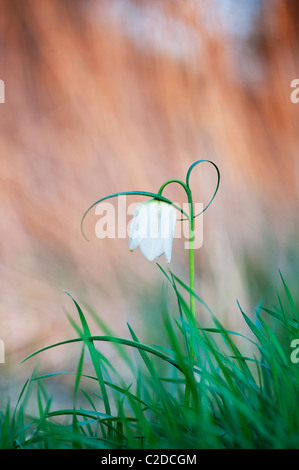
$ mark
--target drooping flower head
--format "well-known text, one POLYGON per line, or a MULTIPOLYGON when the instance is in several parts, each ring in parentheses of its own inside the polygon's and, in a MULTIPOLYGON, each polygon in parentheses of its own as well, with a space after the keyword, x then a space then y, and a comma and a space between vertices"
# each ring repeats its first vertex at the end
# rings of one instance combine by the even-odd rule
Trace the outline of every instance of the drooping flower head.
POLYGON ((172 247, 176 221, 176 210, 171 204, 157 200, 143 201, 137 205, 130 227, 129 248, 132 252, 139 246, 142 253, 150 262, 159 257, 164 253, 168 262, 171 260, 172 247))

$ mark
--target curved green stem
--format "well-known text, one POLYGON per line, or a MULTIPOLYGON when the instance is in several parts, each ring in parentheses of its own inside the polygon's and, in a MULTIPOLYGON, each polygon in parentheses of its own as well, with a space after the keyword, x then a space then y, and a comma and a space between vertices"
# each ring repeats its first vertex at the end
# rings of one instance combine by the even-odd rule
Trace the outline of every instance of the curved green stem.
MULTIPOLYGON (((195 274, 194 253, 194 241, 195 237, 194 230, 194 212, 192 196, 191 190, 188 198, 189 206, 189 273, 190 287, 191 291, 195 291, 195 274)), ((194 296, 190 293, 190 309, 193 317, 195 318, 195 300, 194 296)))
MULTIPOLYGON (((163 184, 160 188, 157 194, 160 196, 162 195, 162 192, 167 185, 171 183, 176 183, 181 185, 184 189, 187 195, 189 207, 189 213, 188 217, 189 223, 189 261, 190 283, 190 289, 194 291, 194 286, 195 282, 194 279, 195 275, 194 266, 194 212, 192 194, 188 184, 188 178, 186 184, 182 181, 178 179, 170 179, 163 184)), ((195 307, 194 296, 190 294, 190 309, 193 316, 195 316, 195 307)))
MULTIPOLYGON (((194 291, 195 280, 194 259, 194 211, 193 204, 192 193, 188 185, 188 178, 186 184, 182 181, 178 179, 170 179, 163 184, 160 188, 157 194, 161 196, 164 189, 168 184, 175 183, 180 184, 184 189, 187 195, 189 207, 189 213, 188 217, 189 221, 189 270, 190 290, 194 291)), ((194 296, 190 293, 190 309, 193 317, 195 317, 195 301, 194 296)))
MULTIPOLYGON (((195 320, 195 299, 192 293, 195 289, 195 275, 194 252, 194 240, 195 236, 194 231, 194 212, 192 194, 188 184, 188 178, 187 180, 187 184, 178 179, 172 179, 165 182, 161 187, 158 192, 159 195, 161 195, 164 189, 168 184, 173 183, 177 183, 181 185, 184 189, 187 195, 189 207, 189 213, 188 217, 189 223, 189 272, 190 294, 190 310, 192 318, 195 320)), ((186 409, 189 405, 190 397, 190 388, 188 384, 186 384, 185 393, 185 397, 184 401, 186 409)), ((190 356, 191 368, 194 356, 193 346, 191 342, 190 349, 190 356)), ((186 351, 188 347, 186 343, 186 351)))
POLYGON ((220 173, 219 169, 215 163, 211 161, 206 159, 202 159, 195 162, 189 167, 186 177, 186 185, 190 191, 190 188, 189 181, 191 173, 195 166, 196 166, 201 163, 208 163, 212 165, 216 169, 217 175, 217 183, 216 188, 212 197, 209 202, 200 213, 199 213, 193 216, 197 217, 207 210, 208 207, 210 206, 214 199, 218 191, 220 183, 220 173))
POLYGON ((161 196, 164 189, 168 184, 175 183, 179 184, 183 187, 187 194, 187 196, 190 191, 190 190, 187 185, 187 184, 182 181, 178 179, 172 179, 168 180, 164 183, 162 185, 159 190, 157 194, 161 196))
MULTIPOLYGON (((189 206, 189 273, 190 295, 190 310, 192 318, 195 320, 195 296, 191 293, 195 291, 195 273, 194 250, 194 240, 195 236, 194 231, 194 214, 192 194, 189 188, 189 194, 188 198, 189 206)), ((185 408, 189 407, 190 393, 190 388, 187 382, 186 384, 185 393, 185 408)), ((191 340, 190 349, 190 356, 191 368, 193 365, 194 355, 194 351, 192 342, 191 340)))

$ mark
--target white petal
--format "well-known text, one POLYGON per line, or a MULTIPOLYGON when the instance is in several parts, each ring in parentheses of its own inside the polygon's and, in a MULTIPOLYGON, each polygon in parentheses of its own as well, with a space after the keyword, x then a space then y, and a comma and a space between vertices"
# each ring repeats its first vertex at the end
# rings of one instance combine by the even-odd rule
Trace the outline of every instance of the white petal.
POLYGON ((134 251, 140 244, 142 239, 137 237, 131 237, 133 238, 129 238, 129 249, 130 251, 134 251))
POLYGON ((130 230, 129 246, 130 250, 133 250, 139 246, 142 253, 149 261, 151 261, 165 253, 167 261, 170 262, 171 256, 175 225, 176 223, 176 211, 170 204, 155 200, 151 200, 138 204, 131 223, 130 230))
POLYGON ((145 233, 145 228, 144 228, 147 218, 146 214, 147 212, 144 206, 144 202, 138 204, 135 210, 133 218, 131 222, 130 228, 129 239, 129 249, 132 251, 136 249, 139 245, 145 233))
POLYGON ((151 201, 149 205, 148 204, 147 224, 148 222, 147 238, 153 239, 156 238, 160 238, 161 236, 161 226, 160 207, 159 202, 155 201, 151 201))
POLYGON ((152 261, 162 255, 164 251, 163 242, 164 241, 160 238, 146 238, 148 239, 143 239, 140 244, 140 249, 143 255, 150 261, 152 261))
POLYGON ((140 246, 141 251, 146 258, 151 261, 163 254, 163 243, 160 236, 161 229, 160 216, 160 204, 156 201, 150 201, 146 207, 147 214, 146 227, 146 233, 141 241, 140 246))
POLYGON ((164 239, 164 250, 165 256, 167 260, 168 263, 170 263, 172 254, 172 252, 173 238, 168 238, 170 239, 164 239))
POLYGON ((176 221, 176 211, 174 207, 167 203, 161 203, 161 236, 166 239, 173 238, 176 221))

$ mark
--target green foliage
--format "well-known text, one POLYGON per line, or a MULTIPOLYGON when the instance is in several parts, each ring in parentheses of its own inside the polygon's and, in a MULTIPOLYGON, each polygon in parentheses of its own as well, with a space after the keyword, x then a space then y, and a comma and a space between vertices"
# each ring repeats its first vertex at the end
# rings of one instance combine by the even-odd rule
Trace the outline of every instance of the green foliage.
POLYGON ((186 449, 235 448, 299 448, 299 408, 298 403, 299 365, 291 361, 291 340, 299 338, 298 310, 286 282, 282 277, 282 292, 277 295, 277 305, 270 308, 260 305, 252 318, 238 306, 249 332, 246 336, 226 329, 201 298, 171 272, 167 273, 161 268, 176 297, 178 307, 176 312, 169 311, 166 302, 162 307, 163 325, 168 347, 143 344, 129 324, 128 331, 131 339, 115 337, 90 306, 85 309, 105 335, 91 335, 86 315, 76 301, 72 298, 79 321, 69 318, 77 337, 43 348, 24 360, 61 345, 77 343, 81 349, 77 369, 71 372, 57 372, 40 376, 36 370, 24 386, 14 409, 9 403, 0 414, 0 448, 134 448, 175 448, 186 449), (73 406, 66 409, 52 410, 52 397, 47 396, 46 381, 66 375, 74 375, 73 406), (199 309, 207 309, 214 326, 200 325, 191 313, 185 297, 193 296, 199 309), (123 364, 129 372, 129 381, 122 375, 123 365, 114 366, 102 353, 100 346, 108 342, 116 348, 119 364, 123 364), (29 401, 36 403, 36 417, 26 411, 29 401), (86 359, 94 372, 85 373, 86 359), (251 351, 250 356, 242 354, 242 349, 251 351))

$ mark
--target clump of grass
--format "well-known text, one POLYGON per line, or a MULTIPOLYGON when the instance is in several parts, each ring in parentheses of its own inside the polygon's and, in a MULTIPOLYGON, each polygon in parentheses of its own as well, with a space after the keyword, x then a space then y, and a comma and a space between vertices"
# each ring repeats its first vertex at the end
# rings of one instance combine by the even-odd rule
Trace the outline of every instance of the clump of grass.
POLYGON ((277 306, 267 308, 261 305, 256 309, 254 318, 250 318, 239 305, 240 312, 249 328, 249 336, 244 336, 226 329, 199 296, 171 272, 167 273, 161 268, 172 288, 177 301, 177 312, 170 312, 165 304, 163 308, 163 322, 169 347, 144 344, 136 335, 132 327, 127 325, 132 339, 115 337, 92 309, 87 309, 104 334, 96 336, 91 335, 86 316, 79 304, 72 298, 80 322, 70 318, 76 337, 44 348, 32 354, 28 359, 52 348, 77 342, 81 350, 77 370, 39 376, 36 370, 25 384, 15 407, 8 405, 0 414, 0 448, 97 448, 119 449, 158 448, 205 449, 218 448, 299 448, 299 414, 298 399, 299 365, 291 361, 291 341, 299 337, 298 326, 298 311, 285 281, 282 276, 283 295, 277 292, 277 306), (52 409, 52 403, 45 386, 45 381, 63 374, 74 374, 73 406, 68 409, 52 409), (101 345, 105 342, 113 343, 121 359, 131 371, 132 379, 129 383, 101 352, 101 345), (192 295, 198 306, 209 311, 214 326, 201 325, 193 315, 184 294, 192 295), (33 418, 25 411, 29 400, 36 400, 38 412, 33 418), (86 353, 93 368, 93 373, 85 373, 86 353), (247 351, 250 343, 252 353, 250 357, 242 354, 242 344, 247 351), (138 353, 141 361, 137 363, 131 354, 133 350, 138 353), (83 381, 89 384, 87 389, 82 388, 83 381))

